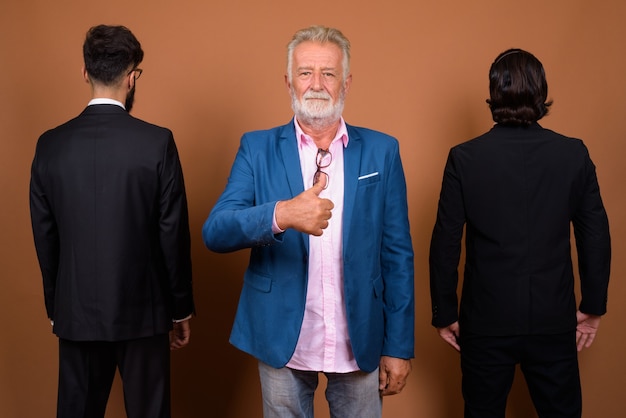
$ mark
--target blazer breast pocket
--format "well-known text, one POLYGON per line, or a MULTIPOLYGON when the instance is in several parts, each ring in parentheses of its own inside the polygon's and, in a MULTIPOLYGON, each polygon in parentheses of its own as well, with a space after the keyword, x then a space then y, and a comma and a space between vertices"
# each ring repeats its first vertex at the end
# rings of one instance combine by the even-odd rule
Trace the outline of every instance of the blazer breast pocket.
POLYGON ((381 177, 378 172, 371 172, 373 173, 369 173, 359 176, 357 180, 358 180, 358 187, 362 187, 370 185, 379 182, 381 177))

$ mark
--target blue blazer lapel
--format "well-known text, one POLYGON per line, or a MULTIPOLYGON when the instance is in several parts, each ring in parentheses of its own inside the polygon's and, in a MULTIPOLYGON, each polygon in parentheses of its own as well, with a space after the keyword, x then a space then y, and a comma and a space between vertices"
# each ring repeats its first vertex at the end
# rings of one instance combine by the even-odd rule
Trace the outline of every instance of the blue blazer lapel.
MULTIPOLYGON (((302 172, 294 124, 293 120, 283 127, 278 137, 278 146, 280 154, 278 158, 282 160, 283 165, 292 198, 296 196, 304 191, 304 185, 302 177, 302 172)), ((309 244, 308 235, 302 233, 298 233, 301 237, 307 253, 308 253, 309 244)))
POLYGON ((292 198, 304 191, 304 186, 302 178, 302 172, 300 164, 295 131, 295 128, 292 119, 292 122, 284 126, 279 134, 278 143, 280 151, 280 156, 284 167, 292 198))
POLYGON ((347 124, 348 136, 349 138, 348 145, 344 151, 344 198, 343 221, 343 241, 347 243, 355 203, 355 199, 361 162, 362 146, 362 139, 358 132, 347 124))

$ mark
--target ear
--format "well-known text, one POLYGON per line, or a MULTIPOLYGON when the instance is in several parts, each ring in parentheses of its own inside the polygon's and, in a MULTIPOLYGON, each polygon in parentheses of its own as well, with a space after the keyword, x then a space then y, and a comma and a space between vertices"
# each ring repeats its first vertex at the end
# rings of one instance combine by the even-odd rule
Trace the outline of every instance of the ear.
POLYGON ((84 65, 81 70, 82 76, 86 83, 90 83, 90 81, 89 76, 85 67, 84 65))
POLYGON ((352 79, 352 74, 349 74, 346 79, 344 83, 344 94, 347 94, 351 85, 352 79))
POLYGON ((128 74, 127 79, 128 77, 128 89, 129 91, 134 87, 135 83, 135 76, 134 71, 132 71, 128 74))
POLYGON ((291 82, 290 84, 288 75, 285 74, 284 76, 284 80, 286 87, 289 92, 291 91, 291 82))

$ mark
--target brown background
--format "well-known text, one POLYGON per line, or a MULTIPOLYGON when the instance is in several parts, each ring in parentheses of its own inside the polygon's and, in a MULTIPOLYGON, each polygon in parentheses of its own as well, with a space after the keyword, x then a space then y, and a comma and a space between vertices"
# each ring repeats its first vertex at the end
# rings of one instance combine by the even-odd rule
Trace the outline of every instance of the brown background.
MULTIPOLYGON (((584 139, 598 168, 600 184, 610 218, 614 247, 613 279, 610 288, 609 309, 594 347, 580 354, 585 417, 623 417, 623 388, 626 381, 626 364, 624 257, 626 218, 624 211, 626 86, 625 75, 626 4, 622 0, 478 1, 345 0, 308 2, 241 0, 221 1, 175 0, 87 2, 75 0, 1 0, 0 7, 0 227, 0 317, 4 321, 0 343, 0 416, 10 418, 53 417, 56 399, 57 343, 45 315, 40 278, 31 237, 28 208, 29 169, 36 140, 43 131, 79 114, 89 99, 89 88, 81 81, 81 46, 87 28, 98 23, 125 24, 137 35, 146 52, 134 115, 172 129, 178 144, 188 187, 198 316, 193 321, 191 346, 173 354, 173 408, 175 417, 261 417, 256 363, 227 343, 248 252, 215 255, 204 248, 200 235, 201 225, 222 190, 242 132, 285 124, 291 117, 289 97, 283 83, 286 44, 295 30, 313 24, 337 26, 353 43, 353 85, 346 101, 346 121, 390 133, 399 139, 407 177, 416 273, 416 357, 407 387, 402 395, 385 399, 385 416, 439 418, 462 416, 458 358, 429 325, 427 250, 433 223, 443 167, 449 147, 488 130, 492 123, 486 103, 488 67, 497 54, 511 46, 530 50, 545 64, 553 105, 551 115, 540 122, 546 127, 584 139)), ((522 378, 518 375, 509 401, 508 418, 523 418, 535 416, 522 378)), ((123 417, 120 383, 115 381, 107 418, 123 417)), ((321 393, 315 404, 320 417, 328 417, 321 393)))

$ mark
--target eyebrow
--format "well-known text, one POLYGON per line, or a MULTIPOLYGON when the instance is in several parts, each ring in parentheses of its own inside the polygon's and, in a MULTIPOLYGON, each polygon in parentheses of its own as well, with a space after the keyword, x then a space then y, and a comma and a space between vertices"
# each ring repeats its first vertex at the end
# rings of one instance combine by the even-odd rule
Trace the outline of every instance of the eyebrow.
MULTIPOLYGON (((297 71, 302 70, 312 70, 316 68, 313 66, 300 66, 296 68, 297 71)), ((337 71, 337 67, 323 67, 319 69, 322 71, 337 71)))

